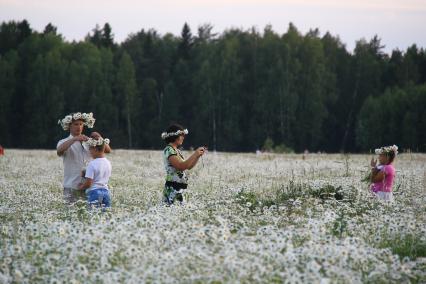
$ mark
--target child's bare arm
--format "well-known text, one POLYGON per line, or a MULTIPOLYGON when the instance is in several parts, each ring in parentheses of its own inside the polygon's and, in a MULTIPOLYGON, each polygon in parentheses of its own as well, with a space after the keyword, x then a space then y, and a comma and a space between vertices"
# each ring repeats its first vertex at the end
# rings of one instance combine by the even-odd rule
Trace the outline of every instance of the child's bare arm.
POLYGON ((86 178, 85 182, 79 185, 79 190, 84 190, 90 187, 91 187, 91 186, 93 182, 93 180, 89 178, 86 178))
POLYGON ((385 177, 384 171, 381 171, 376 168, 372 168, 371 177, 371 181, 374 183, 383 181, 385 177))
POLYGON ((377 159, 376 161, 373 157, 370 162, 371 170, 371 182, 374 182, 372 183, 383 181, 384 177, 384 172, 379 170, 376 166, 377 164, 377 159))

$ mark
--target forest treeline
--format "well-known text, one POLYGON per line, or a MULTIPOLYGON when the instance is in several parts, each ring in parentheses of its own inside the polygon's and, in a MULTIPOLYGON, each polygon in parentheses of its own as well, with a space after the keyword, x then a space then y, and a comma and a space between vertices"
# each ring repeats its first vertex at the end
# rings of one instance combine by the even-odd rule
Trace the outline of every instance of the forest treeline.
POLYGON ((251 151, 264 148, 280 151, 362 152, 382 145, 393 144, 415 151, 426 151, 426 50, 414 44, 404 51, 396 50, 387 55, 378 36, 357 41, 353 51, 349 51, 339 38, 327 32, 323 35, 316 29, 303 34, 291 23, 284 34, 277 33, 268 25, 260 32, 255 29, 230 29, 216 35, 211 25, 206 24, 193 31, 184 23, 180 36, 166 34, 162 35, 152 29, 131 34, 121 43, 115 42, 111 26, 107 23, 102 27, 97 26, 81 41, 66 41, 53 24, 48 24, 42 32, 33 30, 27 20, 3 22, 0 26, 0 144, 6 147, 23 148, 54 148, 58 140, 66 135, 56 122, 70 112, 93 112, 96 119, 95 130, 110 138, 113 148, 159 149, 163 147, 160 135, 170 122, 178 122, 190 130, 185 146, 205 145, 219 151, 251 151))

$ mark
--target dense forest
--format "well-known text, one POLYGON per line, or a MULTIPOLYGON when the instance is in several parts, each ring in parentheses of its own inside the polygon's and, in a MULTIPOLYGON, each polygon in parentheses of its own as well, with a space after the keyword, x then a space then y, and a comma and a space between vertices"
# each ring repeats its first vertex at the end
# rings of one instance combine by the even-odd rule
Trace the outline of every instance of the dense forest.
POLYGON ((219 151, 251 151, 264 148, 277 151, 363 152, 385 144, 396 144, 407 150, 426 151, 426 50, 413 45, 406 50, 394 50, 386 55, 378 35, 369 40, 359 39, 353 51, 349 51, 339 38, 327 32, 323 35, 316 29, 303 34, 291 23, 285 34, 277 34, 269 25, 261 32, 253 28, 248 30, 230 29, 220 34, 213 33, 213 26, 205 24, 193 32, 185 23, 179 36, 169 34, 161 35, 154 30, 141 30, 120 43, 115 42, 111 26, 107 22, 103 27, 97 26, 81 41, 67 42, 53 24, 48 24, 42 32, 35 30, 25 21, 3 22, 0 27, 0 142, 4 147, 23 148, 54 148, 58 140, 66 136, 57 122, 67 114, 76 111, 93 112, 96 119, 95 130, 110 138, 113 148, 159 149, 163 147, 160 135, 170 122, 177 122, 188 128, 190 133, 185 143, 186 147, 204 145, 219 151))

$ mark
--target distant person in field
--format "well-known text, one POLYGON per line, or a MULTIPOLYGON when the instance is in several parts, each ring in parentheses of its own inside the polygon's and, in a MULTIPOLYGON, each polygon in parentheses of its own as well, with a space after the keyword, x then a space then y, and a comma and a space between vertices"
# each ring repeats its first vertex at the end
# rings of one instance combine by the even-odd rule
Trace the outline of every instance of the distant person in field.
MULTIPOLYGON (((85 200, 85 196, 84 191, 78 190, 78 186, 82 179, 82 174, 86 166, 91 159, 89 152, 89 147, 81 142, 87 141, 90 138, 83 134, 84 127, 93 128, 95 121, 92 113, 84 113, 77 112, 68 115, 58 122, 65 131, 69 131, 70 135, 66 138, 59 141, 57 145, 57 155, 63 157, 64 173, 63 188, 64 198, 67 202, 72 203, 78 200, 85 200)), ((92 132, 90 136, 94 138, 101 138, 100 134, 96 132, 92 132)), ((108 145, 104 148, 106 153, 110 153, 111 149, 108 145)))
POLYGON ((195 150, 195 152, 186 160, 179 149, 182 145, 185 137, 188 133, 188 130, 177 124, 171 124, 161 136, 167 145, 163 152, 163 158, 166 174, 166 180, 164 190, 163 192, 164 202, 170 205, 177 201, 181 203, 183 202, 183 193, 187 186, 188 180, 184 170, 192 169, 197 163, 200 157, 206 153, 206 147, 200 147, 195 150))
POLYGON ((372 157, 371 164, 371 183, 370 190, 376 195, 378 199, 389 201, 393 200, 392 188, 395 176, 395 169, 393 165, 394 160, 398 152, 398 147, 395 145, 392 146, 382 147, 374 151, 378 155, 379 165, 376 160, 372 157))
POLYGON ((104 139, 100 137, 96 139, 90 138, 83 143, 89 146, 90 155, 93 159, 88 165, 84 175, 85 179, 82 183, 79 184, 78 189, 86 194, 89 205, 104 208, 111 207, 111 197, 109 191, 108 184, 112 169, 111 164, 105 156, 105 150, 110 141, 107 137, 104 139))

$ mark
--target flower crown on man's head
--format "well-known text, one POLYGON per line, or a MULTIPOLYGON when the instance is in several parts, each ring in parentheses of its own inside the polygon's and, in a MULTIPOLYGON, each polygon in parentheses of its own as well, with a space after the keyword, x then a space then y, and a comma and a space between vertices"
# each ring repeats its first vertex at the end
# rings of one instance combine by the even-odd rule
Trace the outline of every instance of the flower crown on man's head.
POLYGON ((95 118, 93 117, 93 113, 82 113, 78 112, 76 113, 72 113, 68 115, 65 116, 62 120, 58 120, 58 124, 60 124, 65 131, 69 130, 69 125, 73 122, 71 121, 80 120, 84 121, 84 125, 88 127, 89 128, 93 128, 95 122, 95 118))
POLYGON ((386 146, 376 149, 375 148, 375 153, 380 155, 381 154, 385 154, 393 152, 396 156, 398 153, 398 146, 394 145, 392 146, 386 146))
POLYGON ((168 132, 163 132, 161 135, 161 137, 163 140, 169 137, 175 136, 186 135, 190 132, 186 129, 182 130, 179 130, 175 132, 171 132, 167 133, 168 132))
POLYGON ((87 141, 83 142, 89 146, 89 147, 93 147, 105 145, 109 145, 110 141, 108 138, 103 138, 99 137, 98 139, 90 138, 87 141))

